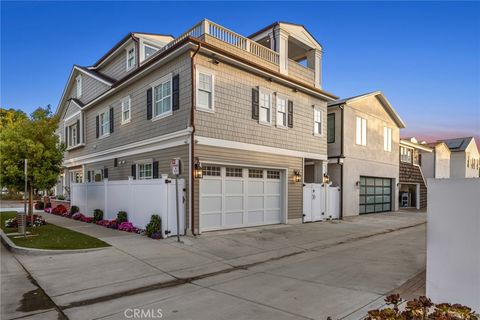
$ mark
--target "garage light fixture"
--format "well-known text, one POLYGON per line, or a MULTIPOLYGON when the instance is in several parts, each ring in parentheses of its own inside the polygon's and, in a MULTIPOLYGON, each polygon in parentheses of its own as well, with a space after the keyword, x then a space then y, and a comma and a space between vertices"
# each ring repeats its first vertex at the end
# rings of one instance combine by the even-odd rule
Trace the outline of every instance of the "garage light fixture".
POLYGON ((195 157, 194 164, 194 176, 196 179, 200 179, 203 178, 203 169, 200 162, 198 157, 195 157))
POLYGON ((294 174, 293 181, 296 182, 301 182, 301 177, 300 170, 294 170, 294 174))

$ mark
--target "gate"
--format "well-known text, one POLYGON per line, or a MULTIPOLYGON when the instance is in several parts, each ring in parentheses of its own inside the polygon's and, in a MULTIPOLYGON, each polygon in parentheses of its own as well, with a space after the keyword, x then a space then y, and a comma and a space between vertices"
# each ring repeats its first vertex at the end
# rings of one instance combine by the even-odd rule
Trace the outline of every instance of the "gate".
POLYGON ((310 183, 304 184, 303 191, 303 221, 308 222, 321 221, 329 219, 339 219, 339 212, 340 190, 338 187, 333 187, 327 184, 310 183))

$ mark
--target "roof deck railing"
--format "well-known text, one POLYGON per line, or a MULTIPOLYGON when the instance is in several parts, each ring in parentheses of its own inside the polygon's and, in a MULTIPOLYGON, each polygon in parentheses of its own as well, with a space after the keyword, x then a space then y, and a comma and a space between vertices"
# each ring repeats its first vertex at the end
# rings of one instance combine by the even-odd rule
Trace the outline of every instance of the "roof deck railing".
POLYGON ((189 36, 196 38, 199 38, 203 35, 209 35, 219 40, 234 46, 245 51, 249 52, 258 57, 276 65, 279 65, 279 54, 272 50, 252 40, 242 36, 232 31, 206 19, 205 19, 200 22, 184 33, 166 45, 163 49, 164 51, 189 36))

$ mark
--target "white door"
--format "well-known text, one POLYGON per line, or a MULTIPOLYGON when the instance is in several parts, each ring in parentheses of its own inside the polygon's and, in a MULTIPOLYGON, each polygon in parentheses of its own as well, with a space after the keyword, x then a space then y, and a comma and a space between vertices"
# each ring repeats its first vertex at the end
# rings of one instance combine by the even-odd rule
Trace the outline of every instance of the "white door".
POLYGON ((284 180, 284 171, 279 169, 246 168, 209 165, 204 167, 203 177, 200 181, 200 231, 206 231, 281 223, 283 219, 284 196, 283 192, 284 180))

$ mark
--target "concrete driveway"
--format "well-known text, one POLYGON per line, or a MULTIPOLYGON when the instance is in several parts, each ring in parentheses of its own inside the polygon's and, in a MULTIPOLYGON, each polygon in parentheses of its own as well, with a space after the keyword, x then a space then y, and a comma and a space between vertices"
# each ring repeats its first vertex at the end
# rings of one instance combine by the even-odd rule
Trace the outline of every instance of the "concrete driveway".
POLYGON ((53 222, 100 238, 114 247, 94 252, 45 256, 16 255, 16 257, 58 307, 69 319, 125 318, 124 311, 129 308, 154 311, 160 308, 164 319, 236 319, 269 318, 273 319, 338 318, 361 318, 365 308, 380 305, 384 295, 424 270, 425 266, 425 213, 378 214, 352 218, 336 223, 315 223, 299 225, 283 225, 208 233, 195 238, 186 237, 181 245, 171 239, 159 241, 45 214, 53 222))

